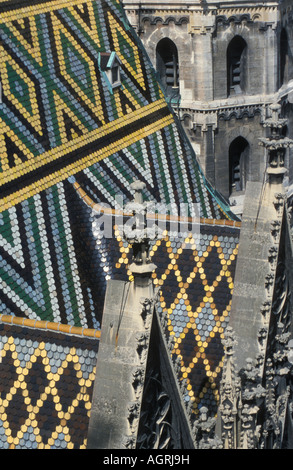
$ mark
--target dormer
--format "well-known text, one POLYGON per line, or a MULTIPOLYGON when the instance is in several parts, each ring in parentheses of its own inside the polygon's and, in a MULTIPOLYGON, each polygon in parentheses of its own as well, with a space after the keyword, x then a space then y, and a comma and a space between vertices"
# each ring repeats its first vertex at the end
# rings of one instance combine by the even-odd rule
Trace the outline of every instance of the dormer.
POLYGON ((119 58, 115 52, 103 52, 99 54, 99 63, 100 69, 103 73, 110 88, 111 89, 121 86, 121 81, 120 72, 121 62, 119 58))

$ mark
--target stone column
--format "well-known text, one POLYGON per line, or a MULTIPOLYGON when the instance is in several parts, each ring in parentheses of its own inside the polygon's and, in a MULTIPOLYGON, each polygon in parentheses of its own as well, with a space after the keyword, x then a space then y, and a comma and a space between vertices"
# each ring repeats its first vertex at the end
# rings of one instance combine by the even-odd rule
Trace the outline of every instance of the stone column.
POLYGON ((145 206, 142 200, 142 190, 144 185, 137 181, 132 185, 135 192, 134 201, 126 207, 126 212, 133 211, 133 217, 128 225, 124 225, 125 229, 124 236, 132 244, 133 252, 133 259, 130 268, 134 278, 134 282, 112 281, 108 282, 103 317, 101 335, 97 360, 96 373, 88 435, 87 447, 91 449, 112 449, 135 448, 138 428, 145 374, 154 306, 154 294, 151 274, 155 268, 149 258, 149 240, 146 236, 145 229, 145 206))
POLYGON ((281 228, 283 217, 284 205, 278 203, 277 196, 283 200, 285 196, 285 190, 283 186, 283 178, 286 171, 284 167, 284 156, 287 147, 292 146, 293 141, 282 136, 282 129, 286 121, 279 117, 280 105, 271 106, 272 116, 264 122, 264 126, 270 128, 270 135, 266 138, 260 139, 260 143, 265 147, 267 154, 267 171, 268 181, 263 184, 255 182, 248 182, 246 190, 236 270, 234 282, 234 289, 230 317, 230 325, 234 330, 239 346, 236 351, 236 361, 239 369, 243 368, 248 357, 254 359, 261 353, 265 352, 267 347, 267 331, 270 320, 275 278, 275 266, 272 264, 277 257, 280 247, 281 228), (265 328, 265 333, 260 340, 259 333, 265 328), (271 253, 276 253, 273 259, 271 253))

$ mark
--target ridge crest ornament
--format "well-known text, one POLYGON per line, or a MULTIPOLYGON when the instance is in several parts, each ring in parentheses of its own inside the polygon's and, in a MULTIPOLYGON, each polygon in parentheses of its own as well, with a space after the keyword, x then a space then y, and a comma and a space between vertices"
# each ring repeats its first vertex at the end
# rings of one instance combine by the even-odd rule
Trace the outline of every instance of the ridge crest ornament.
POLYGON ((130 185, 132 190, 134 190, 134 200, 126 205, 125 209, 127 213, 132 213, 133 215, 124 225, 124 238, 132 247, 133 251, 132 262, 129 268, 134 276, 142 277, 149 276, 156 269, 156 265, 152 263, 149 255, 150 249, 150 242, 157 238, 157 232, 155 222, 150 228, 148 225, 146 215, 149 207, 149 203, 143 201, 143 197, 142 192, 146 185, 140 181, 136 180, 130 185))

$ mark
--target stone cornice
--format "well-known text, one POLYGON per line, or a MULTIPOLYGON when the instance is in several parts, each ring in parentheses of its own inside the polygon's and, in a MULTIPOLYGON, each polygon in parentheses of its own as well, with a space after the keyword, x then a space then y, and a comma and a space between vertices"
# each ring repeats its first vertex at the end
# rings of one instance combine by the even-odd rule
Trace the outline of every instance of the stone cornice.
POLYGON ((192 34, 205 34, 212 33, 218 27, 230 27, 231 24, 244 24, 257 22, 262 24, 262 29, 267 29, 267 27, 276 25, 279 15, 278 6, 278 2, 268 2, 264 3, 252 2, 226 2, 224 3, 210 2, 206 5, 194 2, 191 4, 172 1, 165 4, 148 1, 141 3, 137 0, 126 0, 122 3, 127 14, 139 16, 141 24, 148 20, 152 26, 160 23, 167 26, 172 20, 176 26, 180 26, 184 23, 189 23, 189 32, 192 34))
POLYGON ((251 1, 229 2, 214 2, 210 1, 204 4, 199 1, 192 1, 188 0, 183 3, 180 1, 169 1, 165 3, 146 0, 142 2, 138 0, 124 0, 122 3, 125 10, 133 10, 160 12, 163 14, 170 14, 170 12, 184 12, 188 13, 193 12, 206 16, 228 15, 230 16, 236 14, 244 14, 250 11, 255 13, 265 11, 273 11, 277 9, 279 4, 279 1, 267 2, 255 2, 251 1))
POLYGON ((248 104, 248 103, 229 105, 221 105, 215 106, 213 102, 210 106, 196 106, 196 102, 190 106, 181 105, 180 110, 180 116, 182 120, 186 117, 191 118, 190 128, 194 128, 194 125, 198 125, 202 127, 202 130, 206 130, 208 126, 213 126, 213 128, 217 128, 219 119, 228 120, 233 119, 231 118, 241 119, 245 116, 252 118, 257 115, 261 116, 262 120, 265 118, 267 106, 273 102, 273 98, 272 100, 260 101, 248 104))
POLYGON ((276 97, 272 94, 273 95, 253 95, 251 96, 245 95, 237 97, 237 101, 234 97, 233 99, 229 98, 216 100, 206 101, 181 101, 180 109, 188 109, 193 112, 217 112, 220 110, 241 108, 248 107, 256 107, 265 106, 270 104, 275 101, 276 97))

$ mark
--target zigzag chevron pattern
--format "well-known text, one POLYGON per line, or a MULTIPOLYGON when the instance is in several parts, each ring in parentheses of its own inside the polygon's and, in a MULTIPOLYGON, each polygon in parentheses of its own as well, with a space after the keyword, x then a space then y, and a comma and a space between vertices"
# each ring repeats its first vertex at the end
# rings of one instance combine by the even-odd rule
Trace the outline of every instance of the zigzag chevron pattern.
MULTIPOLYGON (((13 11, 5 16, 5 22, 0 25, 1 42, 0 57, 2 66, 0 75, 3 91, 3 101, 0 114, 1 142, 1 171, 6 175, 1 182, 1 195, 10 199, 3 202, 2 209, 31 195, 26 187, 33 191, 32 182, 41 190, 58 180, 64 179, 64 175, 52 179, 48 178, 65 165, 69 175, 77 171, 79 159, 60 163, 67 146, 72 152, 85 146, 88 141, 86 136, 95 130, 162 97, 160 90, 154 84, 150 87, 144 64, 143 56, 130 34, 124 31, 124 26, 107 5, 96 2, 88 1, 80 5, 71 4, 66 8, 56 9, 56 2, 47 2, 48 11, 36 16, 22 17, 27 11, 13 11), (121 58, 122 64, 123 85, 114 94, 108 87, 98 66, 99 52, 106 50, 115 50, 121 58), (26 175, 30 174, 30 185, 19 178, 19 173, 26 175), (15 198, 9 197, 14 190, 12 183, 16 182, 19 189, 15 198), (108 25, 106 35, 104 25, 108 25)), ((86 153, 82 152, 80 157, 87 158, 91 152, 87 149, 86 153)))
MULTIPOLYGON (((86 257, 84 243, 91 246, 93 242, 90 215, 68 182, 72 176, 83 185, 95 202, 113 203, 116 194, 123 195, 124 202, 132 198, 130 183, 136 178, 146 182, 145 198, 176 205, 181 202, 200 203, 202 217, 229 218, 221 200, 206 183, 189 147, 179 132, 156 81, 149 63, 133 36, 116 2, 95 1, 73 2, 44 2, 32 13, 30 0, 20 3, 12 1, 0 2, 1 64, 0 74, 3 88, 3 102, 0 108, 0 161, 0 239, 1 309, 2 313, 91 327, 98 327, 105 287, 105 270, 100 267, 104 254, 96 254, 96 265, 92 262, 90 271, 80 260, 86 257), (98 65, 99 52, 115 50, 121 61, 121 86, 114 90, 109 88, 98 65), (100 272, 101 280, 93 272, 100 272)), ((113 256, 108 254, 107 268, 110 272, 113 256)))
POLYGON ((69 323, 86 326, 86 317, 79 276, 76 272, 77 262, 71 234, 69 218, 63 184, 61 183, 3 213, 3 218, 10 218, 10 230, 7 222, 0 227, 2 231, 0 241, 1 264, 0 269, 2 281, 1 304, 2 313, 26 316, 30 318, 43 319, 64 323, 69 323))

